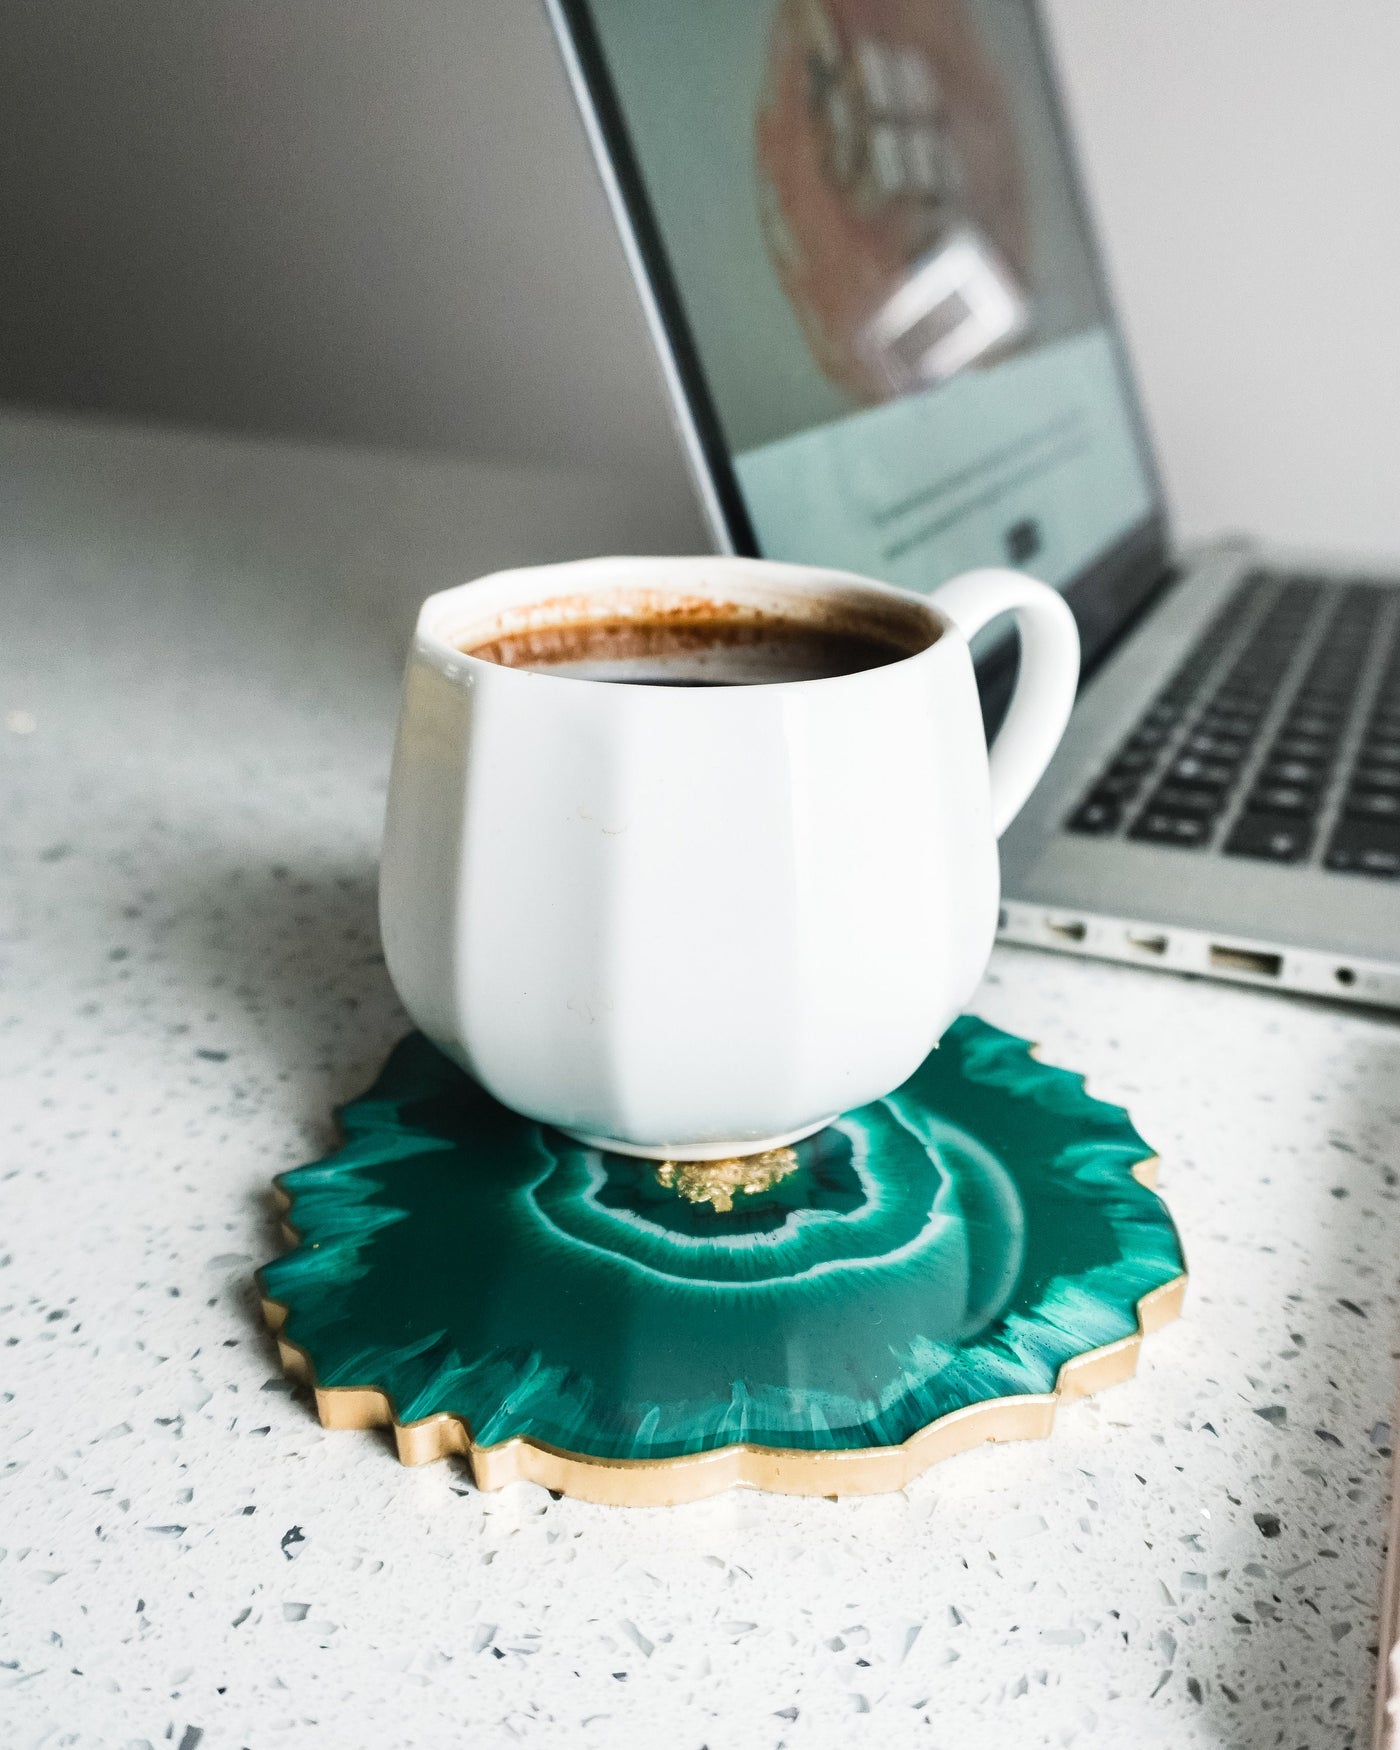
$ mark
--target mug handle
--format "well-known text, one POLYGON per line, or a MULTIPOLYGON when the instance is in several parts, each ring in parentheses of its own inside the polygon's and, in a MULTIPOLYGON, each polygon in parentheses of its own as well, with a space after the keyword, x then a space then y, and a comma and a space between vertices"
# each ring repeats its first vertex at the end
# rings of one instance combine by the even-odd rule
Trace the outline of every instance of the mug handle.
POLYGON ((1021 809, 1043 773, 1062 736, 1074 702, 1080 667, 1079 635, 1072 612, 1060 594, 1032 577, 1007 569, 989 568, 972 571, 941 585, 928 598, 968 640, 994 618, 1007 610, 1015 614, 1021 643, 1019 674, 1007 714, 989 750, 993 827, 999 838, 1021 809))

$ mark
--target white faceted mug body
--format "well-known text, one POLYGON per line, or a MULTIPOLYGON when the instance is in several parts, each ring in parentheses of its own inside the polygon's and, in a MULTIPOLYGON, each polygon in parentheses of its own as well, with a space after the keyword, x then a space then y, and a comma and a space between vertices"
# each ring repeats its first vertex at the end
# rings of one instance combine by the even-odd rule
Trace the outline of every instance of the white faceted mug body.
POLYGON ((780 1146, 897 1087, 920 1063, 978 986, 994 939, 999 903, 998 837, 1033 787, 1064 729, 1077 684, 1078 646, 1072 614, 1053 590, 1011 571, 972 572, 924 598, 842 573, 744 559, 605 559, 501 574, 433 596, 423 606, 409 660, 390 788, 381 873, 381 919, 388 969, 406 1009, 423 1032, 509 1108, 606 1148, 675 1160, 714 1158, 780 1146), (701 600, 836 625, 893 628, 910 655, 876 668, 820 680, 698 688, 618 684, 505 667, 463 652, 504 626, 551 623, 552 603, 602 616, 639 599, 657 606, 701 600), (1022 658, 1016 694, 989 761, 967 637, 1004 610, 1020 620, 1022 658))

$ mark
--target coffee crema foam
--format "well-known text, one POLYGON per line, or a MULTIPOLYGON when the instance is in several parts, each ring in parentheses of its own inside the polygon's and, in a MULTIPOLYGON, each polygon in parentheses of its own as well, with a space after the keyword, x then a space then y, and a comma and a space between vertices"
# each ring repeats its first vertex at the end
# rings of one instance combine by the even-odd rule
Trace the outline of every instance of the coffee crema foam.
POLYGON ((463 640, 459 646, 466 654, 507 667, 571 678, 629 684, 702 687, 768 684, 840 677, 884 666, 915 654, 911 643, 873 629, 849 629, 745 610, 729 614, 717 606, 712 616, 698 616, 692 608, 672 615, 652 614, 576 619, 506 631, 482 641, 463 640))

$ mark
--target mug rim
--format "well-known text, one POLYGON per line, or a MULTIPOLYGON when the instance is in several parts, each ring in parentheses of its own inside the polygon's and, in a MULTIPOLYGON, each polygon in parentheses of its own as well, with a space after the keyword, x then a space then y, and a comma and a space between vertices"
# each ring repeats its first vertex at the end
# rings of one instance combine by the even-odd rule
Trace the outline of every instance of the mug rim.
POLYGON ((791 603, 825 589, 838 591, 853 611, 834 620, 849 628, 859 622, 858 600, 887 607, 882 618, 887 631, 895 618, 921 622, 932 633, 922 645, 876 667, 833 676, 745 683, 742 688, 680 689, 661 683, 633 682, 621 690, 631 697, 662 695, 691 703, 775 689, 869 681, 930 656, 959 633, 954 621, 930 599, 906 589, 841 569, 727 555, 643 556, 622 554, 503 569, 431 594, 419 606, 413 648, 449 679, 459 682, 483 671, 522 683, 542 682, 618 692, 617 682, 508 666, 475 655, 453 640, 480 632, 483 643, 501 634, 500 619, 507 609, 562 603, 588 593, 636 592, 644 583, 661 596, 691 595, 723 605, 753 606, 726 590, 706 587, 707 577, 750 582, 750 596, 768 594, 778 612, 784 597, 791 603), (485 609, 483 618, 468 620, 453 611, 469 603, 485 609), (584 588, 545 588, 545 582, 566 585, 571 577, 584 588), (481 597, 498 596, 494 608, 481 597))

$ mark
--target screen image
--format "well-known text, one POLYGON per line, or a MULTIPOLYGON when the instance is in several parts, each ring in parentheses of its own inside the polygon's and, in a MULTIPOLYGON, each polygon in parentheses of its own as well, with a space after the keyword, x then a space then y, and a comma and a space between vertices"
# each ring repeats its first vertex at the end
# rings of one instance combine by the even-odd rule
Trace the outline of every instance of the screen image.
POLYGON ((1102 301, 1028 0, 590 0, 590 15, 759 548, 768 557, 843 567, 922 591, 975 564, 1014 563, 1061 588, 1150 514, 1156 502, 1115 333, 1102 301))

